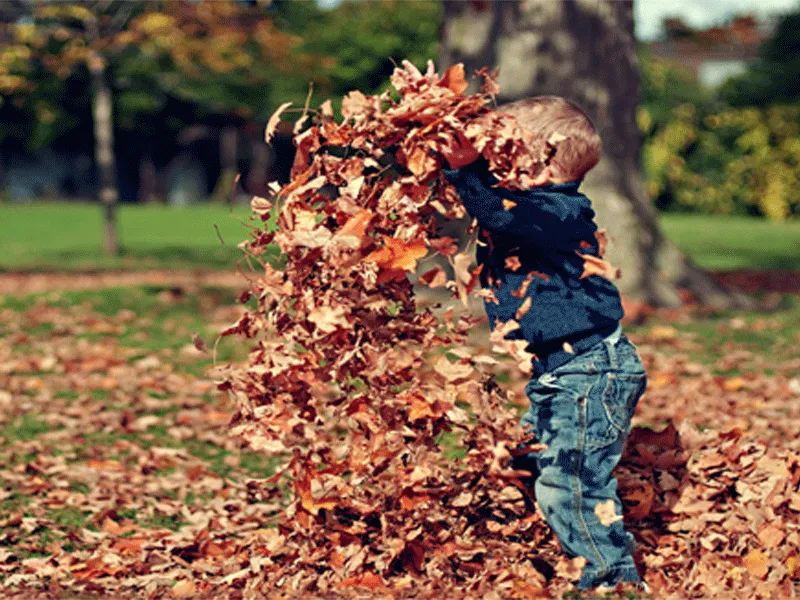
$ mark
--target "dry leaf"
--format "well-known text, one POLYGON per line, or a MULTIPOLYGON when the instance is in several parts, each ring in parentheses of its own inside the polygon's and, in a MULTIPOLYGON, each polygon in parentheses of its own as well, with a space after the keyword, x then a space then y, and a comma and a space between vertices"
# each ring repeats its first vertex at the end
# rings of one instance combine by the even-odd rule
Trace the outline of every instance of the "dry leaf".
POLYGON ((611 499, 605 500, 607 501, 597 503, 594 510, 595 514, 602 525, 608 527, 615 522, 623 519, 622 515, 616 515, 616 503, 611 499))

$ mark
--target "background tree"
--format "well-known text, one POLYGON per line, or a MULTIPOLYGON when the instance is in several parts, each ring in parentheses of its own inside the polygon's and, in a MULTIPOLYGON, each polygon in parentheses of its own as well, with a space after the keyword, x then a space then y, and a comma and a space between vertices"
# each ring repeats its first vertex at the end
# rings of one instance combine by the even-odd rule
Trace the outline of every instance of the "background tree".
POLYGON ((586 110, 598 128, 603 141, 604 159, 587 177, 584 188, 593 201, 599 224, 608 229, 612 241, 608 256, 623 271, 620 287, 625 293, 657 305, 676 305, 680 302, 679 288, 686 288, 702 301, 719 306, 727 306, 738 299, 722 291, 709 277, 690 262, 661 232, 655 207, 643 190, 639 162, 641 136, 636 124, 636 112, 639 99, 639 77, 633 26, 632 0, 586 0, 499 2, 445 0, 442 24, 441 68, 463 61, 468 73, 484 65, 500 67, 501 103, 533 95, 561 95, 574 100, 586 110))
POLYGON ((319 62, 317 71, 333 96, 339 97, 355 89, 367 94, 376 92, 388 86, 388 78, 404 58, 423 68, 428 59, 435 58, 438 53, 439 43, 438 25, 442 9, 440 1, 416 0, 345 1, 331 10, 320 10, 314 2, 301 2, 278 0, 275 7, 275 18, 281 29, 291 32, 302 38, 301 49, 310 55, 327 57, 319 62))
POLYGON ((719 94, 733 106, 763 106, 776 103, 796 103, 800 98, 800 11, 795 11, 782 17, 779 21, 773 36, 764 43, 760 50, 759 59, 744 73, 725 82, 719 94))
POLYGON ((295 51, 302 44, 299 37, 278 29, 264 6, 231 0, 198 2, 166 2, 157 10, 149 10, 133 20, 123 39, 137 48, 137 55, 125 65, 130 77, 154 77, 156 88, 171 96, 196 107, 196 119, 214 122, 220 129, 220 155, 222 172, 214 195, 218 198, 230 198, 231 185, 238 171, 237 164, 238 130, 248 121, 266 122, 278 102, 291 101, 302 106, 310 81, 328 92, 324 75, 318 75, 319 59, 309 54, 295 51))
POLYGON ((186 0, 151 2, 119 0, 98 0, 91 2, 45 2, 31 6, 21 3, 1 14, 3 46, 0 50, 0 93, 12 102, 1 108, 17 127, 1 134, 31 141, 40 138, 39 146, 65 134, 81 134, 91 119, 100 198, 104 208, 104 248, 111 255, 120 249, 114 213, 119 195, 116 173, 115 130, 124 129, 144 148, 142 160, 149 160, 149 148, 173 139, 182 127, 203 123, 221 130, 222 194, 227 198, 237 169, 237 127, 250 120, 266 120, 280 97, 303 103, 314 61, 293 51, 300 39, 275 28, 266 7, 232 0, 193 2, 186 0), (87 90, 91 90, 92 115, 82 110, 87 90))
POLYGON ((63 80, 67 80, 75 69, 84 68, 90 73, 95 159, 99 177, 99 198, 104 208, 104 247, 107 254, 116 254, 120 248, 114 211, 120 194, 117 185, 115 163, 112 92, 108 76, 108 67, 114 56, 124 47, 118 37, 131 17, 143 7, 138 3, 109 0, 100 0, 96 2, 70 3, 45 3, 36 5, 26 20, 14 23, 9 26, 13 42, 6 47, 6 52, 13 52, 24 58, 21 72, 29 77, 11 73, 8 77, 16 77, 17 90, 29 90, 37 85, 34 76, 42 67, 63 80))

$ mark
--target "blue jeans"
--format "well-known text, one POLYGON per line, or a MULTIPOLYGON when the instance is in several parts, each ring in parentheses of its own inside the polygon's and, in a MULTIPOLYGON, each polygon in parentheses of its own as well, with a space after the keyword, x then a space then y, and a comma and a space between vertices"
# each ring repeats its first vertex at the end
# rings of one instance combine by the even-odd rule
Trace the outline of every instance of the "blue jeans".
POLYGON ((634 545, 632 536, 624 530, 621 519, 604 526, 594 511, 598 504, 613 501, 614 515, 622 515, 622 509, 612 471, 619 461, 637 403, 646 388, 647 378, 636 348, 618 327, 616 332, 567 363, 530 381, 525 388, 531 404, 521 423, 524 429, 535 433, 536 442, 548 445, 544 451, 520 456, 516 467, 531 470, 535 478, 534 489, 537 503, 567 554, 584 557, 587 562, 577 586, 582 589, 614 584, 620 581, 641 581, 632 556, 634 545))

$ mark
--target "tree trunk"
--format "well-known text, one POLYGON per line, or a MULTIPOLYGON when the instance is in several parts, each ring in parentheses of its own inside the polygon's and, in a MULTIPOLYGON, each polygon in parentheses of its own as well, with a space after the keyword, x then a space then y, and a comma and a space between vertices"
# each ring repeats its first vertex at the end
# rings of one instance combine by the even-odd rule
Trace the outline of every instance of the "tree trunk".
POLYGON ((621 269, 622 277, 617 283, 623 293, 658 306, 674 306, 680 303, 679 288, 687 289, 702 302, 722 308, 747 303, 747 298, 726 292, 689 260, 660 231, 657 212, 644 191, 640 175, 639 156, 641 141, 635 118, 639 97, 639 82, 631 0, 542 0, 474 1, 444 0, 441 68, 463 61, 468 74, 483 66, 499 67, 500 103, 538 95, 559 95, 574 101, 586 111, 599 131, 603 142, 603 159, 587 176, 582 189, 592 200, 599 226, 607 228, 610 239, 608 259, 621 269))
POLYGON ((141 157, 139 165, 139 185, 137 197, 137 201, 142 204, 146 204, 156 201, 156 196, 158 175, 152 157, 148 154, 141 157))
POLYGON ((251 151, 250 156, 250 167, 247 179, 247 192, 254 195, 265 196, 268 194, 267 182, 268 182, 268 175, 274 154, 271 147, 264 143, 263 138, 250 140, 251 151))
POLYGON ((238 135, 236 126, 227 126, 222 128, 220 135, 220 162, 221 172, 215 189, 213 194, 214 200, 222 202, 227 201, 232 205, 235 200, 235 193, 233 186, 238 172, 237 157, 238 135))
POLYGON ((116 221, 116 207, 119 196, 116 180, 113 129, 113 115, 111 91, 106 78, 105 63, 102 58, 96 57, 89 64, 92 77, 93 87, 93 111, 95 146, 95 157, 100 177, 100 200, 104 210, 104 249, 107 255, 117 255, 119 250, 119 242, 116 221))

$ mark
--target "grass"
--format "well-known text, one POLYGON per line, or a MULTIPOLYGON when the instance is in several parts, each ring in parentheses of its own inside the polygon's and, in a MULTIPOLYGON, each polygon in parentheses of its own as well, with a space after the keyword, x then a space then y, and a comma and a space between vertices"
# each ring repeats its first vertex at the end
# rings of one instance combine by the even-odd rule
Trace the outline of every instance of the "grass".
POLYGON ((120 257, 108 257, 103 254, 101 212, 98 206, 86 204, 48 203, 44 204, 18 205, 0 204, 0 237, 3 241, 3 251, 0 255, 0 271, 19 270, 54 271, 94 269, 111 270, 136 270, 160 268, 193 269, 197 268, 230 269, 242 255, 236 244, 248 237, 249 229, 241 223, 250 215, 249 207, 238 207, 231 213, 227 207, 218 205, 178 208, 162 206, 139 206, 121 205, 118 211, 118 225, 122 251, 120 257), (220 242, 215 224, 225 244, 220 242))
POLYGON ((667 236, 698 263, 701 267, 712 270, 757 269, 798 269, 800 264, 800 221, 796 220, 782 223, 747 217, 673 214, 662 214, 661 224, 667 236))
MULTIPOLYGON (((217 205, 177 208, 155 205, 140 206, 122 205, 117 213, 122 251, 120 257, 105 257, 102 250, 100 208, 94 205, 70 203, 48 203, 25 205, 0 204, 0 237, 3 241, 3 251, 0 255, 0 271, 138 270, 159 268, 182 269, 232 269, 242 254, 235 245, 248 237, 248 230, 242 223, 250 214, 248 206, 237 207, 232 215, 226 206, 217 205), (218 227, 225 244, 220 243, 214 224, 218 227)), ((746 217, 664 214, 661 220, 665 233, 704 268, 719 270, 742 269, 791 269, 800 263, 800 221, 781 223, 746 217)))

